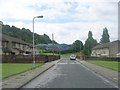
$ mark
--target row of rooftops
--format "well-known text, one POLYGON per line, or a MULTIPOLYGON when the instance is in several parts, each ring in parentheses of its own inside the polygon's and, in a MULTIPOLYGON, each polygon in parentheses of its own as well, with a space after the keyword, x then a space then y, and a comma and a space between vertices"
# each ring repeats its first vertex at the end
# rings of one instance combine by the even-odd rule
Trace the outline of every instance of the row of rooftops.
POLYGON ((106 43, 100 44, 91 49, 93 50, 105 48, 110 48, 108 47, 112 46, 117 43, 118 44, 120 44, 120 40, 116 40, 116 41, 106 43))
POLYGON ((2 40, 0 41, 6 42, 10 42, 17 43, 30 46, 31 48, 32 46, 32 44, 27 43, 24 41, 20 39, 16 38, 3 34, 2 35, 2 40))

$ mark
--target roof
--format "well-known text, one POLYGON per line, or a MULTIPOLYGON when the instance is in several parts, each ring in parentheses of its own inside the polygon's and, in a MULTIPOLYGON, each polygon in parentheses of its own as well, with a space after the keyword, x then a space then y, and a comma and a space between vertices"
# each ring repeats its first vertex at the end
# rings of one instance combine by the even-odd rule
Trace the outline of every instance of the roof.
POLYGON ((110 45, 114 45, 116 43, 120 43, 120 41, 118 40, 112 42, 101 44, 100 44, 92 48, 92 50, 104 48, 109 48, 110 45))
POLYGON ((109 48, 109 43, 104 43, 106 44, 100 44, 92 48, 93 50, 98 49, 105 48, 109 48))
POLYGON ((29 45, 31 44, 29 44, 24 41, 20 39, 16 38, 6 35, 2 34, 2 41, 9 41, 22 44, 29 45))

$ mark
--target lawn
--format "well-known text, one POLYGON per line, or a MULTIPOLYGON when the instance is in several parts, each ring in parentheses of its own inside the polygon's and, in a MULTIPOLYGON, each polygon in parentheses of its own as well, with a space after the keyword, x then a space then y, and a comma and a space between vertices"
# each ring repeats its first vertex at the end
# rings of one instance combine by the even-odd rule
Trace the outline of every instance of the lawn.
POLYGON ((81 53, 79 52, 74 52, 76 53, 72 53, 62 54, 62 57, 66 57, 67 58, 71 56, 69 55, 76 54, 74 55, 79 55, 81 53))
MULTIPOLYGON (((53 53, 39 53, 42 55, 53 55, 53 53)), ((60 55, 55 53, 54 53, 54 55, 60 55)))
MULTIPOLYGON (((15 75, 16 75, 23 72, 30 70, 34 67, 33 66, 32 64, 12 64, 8 63, 10 64, 2 64, 2 79, 15 75)), ((35 67, 38 67, 44 65, 42 63, 40 64, 36 64, 35 67)))
POLYGON ((66 54, 61 54, 63 55, 61 56, 67 58, 71 56, 69 55, 75 54, 77 53, 68 53, 66 54))
POLYGON ((0 80, 2 77, 2 64, 0 62, 0 80))
MULTIPOLYGON (((118 71, 118 62, 112 61, 106 61, 94 60, 88 60, 87 62, 101 66, 107 68, 117 71, 118 71)), ((120 72, 120 67, 119 70, 120 72)), ((119 63, 120 65, 120 62, 119 63)))

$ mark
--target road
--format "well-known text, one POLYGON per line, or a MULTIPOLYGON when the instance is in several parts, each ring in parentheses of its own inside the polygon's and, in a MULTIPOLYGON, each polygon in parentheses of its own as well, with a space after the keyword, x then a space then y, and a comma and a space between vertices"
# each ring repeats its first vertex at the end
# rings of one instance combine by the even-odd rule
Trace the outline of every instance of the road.
POLYGON ((49 70, 44 73, 29 83, 25 86, 22 88, 115 88, 113 84, 109 81, 101 76, 93 72, 87 68, 85 67, 77 61, 71 60, 68 59, 70 58, 62 58, 62 60, 49 70))

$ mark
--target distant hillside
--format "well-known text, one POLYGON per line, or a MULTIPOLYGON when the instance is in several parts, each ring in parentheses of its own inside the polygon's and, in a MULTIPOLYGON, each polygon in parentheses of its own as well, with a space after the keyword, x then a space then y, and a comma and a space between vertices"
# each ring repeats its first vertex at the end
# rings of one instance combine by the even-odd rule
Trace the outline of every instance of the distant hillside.
MULTIPOLYGON (((9 25, 3 25, 2 32, 2 33, 13 37, 18 38, 28 43, 31 43, 32 44, 33 37, 33 33, 28 29, 23 28, 21 29, 14 26, 10 27, 9 25)), ((35 37, 35 44, 45 44, 52 43, 51 38, 50 40, 49 36, 45 35, 47 34, 41 35, 35 33, 34 35, 35 37)), ((54 43, 58 43, 56 42, 54 41, 54 43)))
MULTIPOLYGON (((70 46, 71 45, 63 44, 54 44, 54 48, 55 50, 59 50, 63 51, 68 49, 70 46)), ((39 47, 37 48, 49 49, 53 49, 53 45, 51 44, 39 44, 35 46, 39 47)))

